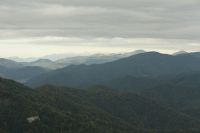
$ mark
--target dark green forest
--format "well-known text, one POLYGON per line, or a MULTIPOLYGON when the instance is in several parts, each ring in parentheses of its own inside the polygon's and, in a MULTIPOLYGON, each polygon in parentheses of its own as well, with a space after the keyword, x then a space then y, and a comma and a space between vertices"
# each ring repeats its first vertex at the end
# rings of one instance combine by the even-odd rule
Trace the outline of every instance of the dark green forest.
POLYGON ((136 132, 140 133, 175 132, 199 132, 200 119, 193 116, 198 115, 192 112, 184 112, 166 105, 158 102, 150 99, 139 94, 123 92, 100 86, 95 86, 84 90, 80 89, 61 87, 57 87, 48 85, 40 87, 41 88, 32 89, 11 80, 0 79, 0 120, 0 124, 1 132, 10 133, 63 133, 61 132, 68 133, 132 133, 136 132), (37 117, 39 118, 30 123, 27 119, 31 117, 37 117))

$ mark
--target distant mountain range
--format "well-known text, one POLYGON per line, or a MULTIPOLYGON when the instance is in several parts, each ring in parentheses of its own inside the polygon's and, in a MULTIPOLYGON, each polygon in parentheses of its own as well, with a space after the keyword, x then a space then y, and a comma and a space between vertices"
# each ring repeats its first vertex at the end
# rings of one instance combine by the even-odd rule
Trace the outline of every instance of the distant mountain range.
POLYGON ((55 82, 49 82, 51 83, 61 85, 73 86, 75 83, 77 86, 82 85, 90 85, 90 81, 94 84, 98 84, 104 82, 110 82, 110 80, 116 80, 127 76, 131 76, 134 78, 140 77, 157 76, 167 73, 169 74, 174 73, 178 69, 177 73, 188 71, 198 71, 199 69, 198 58, 200 58, 200 52, 190 53, 180 51, 175 54, 171 55, 161 54, 154 52, 146 52, 142 50, 138 50, 133 52, 121 54, 117 54, 103 55, 99 54, 90 56, 84 56, 67 58, 61 59, 54 61, 47 59, 40 59, 35 61, 29 62, 17 62, 12 60, 6 59, 0 59, 0 65, 1 69, 0 71, 0 75, 6 78, 10 78, 22 82, 27 82, 31 85, 36 84, 33 82, 39 82, 34 79, 35 78, 39 80, 43 85, 43 78, 48 81, 44 81, 44 83, 48 83, 51 78, 49 75, 57 76, 55 73, 62 71, 63 74, 58 74, 58 83, 56 80, 52 79, 55 82), (77 70, 78 74, 74 74, 70 69, 77 70), (89 75, 93 75, 86 78, 86 79, 82 76, 89 75), (85 80, 80 80, 79 78, 75 78, 77 76, 85 80), (40 75, 44 77, 40 80, 40 75), (73 75, 72 78, 67 75, 73 75), (70 81, 66 80, 70 77, 70 81), (79 80, 78 84, 75 80, 79 80), (176 68, 180 66, 180 69, 176 68), (188 70, 182 70, 186 68, 188 70), (67 73, 64 71, 70 71, 67 73), (65 78, 61 80, 59 78, 65 78), (109 69, 112 68, 112 71, 109 69), (49 73, 46 72, 52 71, 49 73), (102 75, 105 73, 105 76, 102 75), (46 79, 45 75, 47 74, 46 79))
POLYGON ((15 59, 13 60, 10 59, 5 59, 1 58, 0 61, 0 76, 7 78, 13 79, 20 82, 24 82, 23 83, 30 79, 34 77, 36 77, 51 70, 62 68, 63 68, 72 64, 76 65, 83 64, 99 64, 107 62, 111 62, 111 61, 126 57, 132 55, 141 53, 146 51, 139 50, 133 52, 122 54, 100 55, 84 56, 69 58, 62 59, 55 61, 54 61, 47 59, 42 59, 35 60, 35 59, 36 58, 28 58, 29 62, 21 62, 22 61, 27 59, 25 59, 19 60, 21 59, 16 57, 11 59, 15 59), (19 62, 15 61, 14 60, 16 60, 20 61, 19 62), (34 60, 36 61, 30 61, 33 60, 34 60))
POLYGON ((189 53, 185 51, 180 51, 173 53, 174 56, 178 55, 187 54, 189 53))
POLYGON ((137 50, 132 52, 121 54, 111 54, 107 55, 101 54, 97 54, 90 56, 82 56, 76 57, 66 58, 55 61, 57 63, 71 65, 77 65, 84 64, 88 65, 95 64, 102 64, 107 62, 111 62, 119 59, 127 57, 138 54, 143 53, 145 53, 145 51, 141 50, 137 50))
POLYGON ((55 69, 62 68, 66 66, 67 66, 67 65, 59 63, 54 62, 48 59, 38 59, 38 60, 31 62, 24 62, 20 63, 24 65, 22 66, 28 66, 37 67, 41 67, 45 69, 55 69))
POLYGON ((5 59, 0 59, 0 76, 5 78, 9 78, 20 82, 25 82, 31 78, 36 77, 34 76, 39 76, 39 75, 49 71, 50 70, 39 67, 29 66, 25 66, 21 63, 16 62, 11 60, 5 59))
MULTIPOLYGON (((137 50, 132 52, 120 54, 98 54, 87 56, 82 56, 68 57, 56 55, 54 56, 55 55, 41 57, 40 59, 34 58, 21 58, 13 57, 5 60, 15 63, 15 65, 14 66, 10 64, 6 65, 9 66, 15 67, 17 65, 24 66, 41 67, 47 69, 56 69, 63 68, 70 65, 90 64, 100 64, 113 61, 116 60, 141 53, 142 53, 146 52, 142 50, 137 50), (52 60, 46 58, 49 58, 52 57, 52 60), (61 58, 58 58, 59 57, 61 58)), ((0 60, 0 65, 4 62, 0 60)))
POLYGON ((57 133, 61 132, 80 133, 131 133, 135 132, 142 133, 200 133, 200 57, 198 52, 192 53, 181 52, 171 55, 154 52, 145 52, 140 51, 135 53, 108 55, 96 55, 88 57, 77 57, 53 61, 45 59, 41 59, 33 62, 17 62, 5 59, 0 59, 0 76, 22 82, 34 89, 28 87, 24 85, 11 80, 0 78, 0 132, 5 133, 35 133, 40 132, 57 133))
POLYGON ((0 76, 6 78, 12 79, 23 83, 30 79, 34 77, 36 77, 40 75, 49 71, 49 70, 38 67, 29 67, 13 68, 8 68, 0 66, 0 76))
POLYGON ((183 55, 190 55, 195 57, 200 58, 200 52, 189 52, 191 53, 184 51, 179 51, 173 54, 174 56, 183 55))
POLYGON ((8 68, 22 68, 23 66, 23 65, 17 62, 10 60, 2 58, 0 58, 0 66, 8 68))
POLYGON ((10 57, 7 59, 12 60, 18 62, 32 62, 38 60, 40 58, 36 58, 32 57, 33 58, 29 57, 31 58, 26 58, 14 57, 10 57))
MULTIPOLYGON (((47 69, 56 69, 63 68, 70 65, 79 65, 83 64, 87 65, 96 64, 101 64, 118 60, 124 58, 134 55, 135 55, 147 52, 143 50, 137 50, 132 52, 119 54, 98 54, 87 56, 80 56, 68 57, 55 55, 57 57, 53 58, 55 56, 53 55, 51 55, 52 59, 53 60, 49 59, 49 56, 45 57, 46 56, 39 58, 24 58, 26 59, 15 57, 9 58, 9 62, 14 61, 13 64, 15 61, 15 65, 14 66, 10 65, 8 67, 10 66, 15 67, 16 65, 25 66, 34 66, 41 67, 47 69)), ((189 54, 196 57, 200 58, 200 53, 198 52, 193 53, 189 53, 185 51, 179 51, 173 54, 175 56, 189 54)), ((0 66, 3 61, 0 60, 0 66)))
POLYGON ((127 76, 140 77, 155 78, 164 75, 179 74, 192 71, 200 71, 200 59, 190 55, 173 56, 171 55, 162 54, 155 52, 148 52, 144 53, 135 55, 125 58, 103 64, 87 65, 73 65, 60 69, 41 75, 28 81, 27 84, 33 86, 39 86, 43 84, 49 84, 67 86, 76 87, 83 86, 87 86, 93 84, 101 84, 108 81, 120 78, 127 76))

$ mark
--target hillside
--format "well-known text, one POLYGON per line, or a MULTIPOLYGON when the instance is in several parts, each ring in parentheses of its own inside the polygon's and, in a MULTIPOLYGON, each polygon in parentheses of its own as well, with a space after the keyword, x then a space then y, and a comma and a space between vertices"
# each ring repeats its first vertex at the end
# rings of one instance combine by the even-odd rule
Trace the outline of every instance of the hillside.
POLYGON ((157 100, 167 104, 181 110, 195 108, 200 108, 199 104, 200 98, 200 73, 198 72, 189 72, 191 73, 187 73, 181 74, 176 76, 164 83, 162 83, 156 86, 146 90, 142 92, 142 93, 148 97, 151 97, 157 100))
POLYGON ((124 77, 118 78, 117 79, 113 79, 104 83, 101 83, 105 86, 112 88, 116 90, 130 92, 139 92, 147 89, 152 88, 156 86, 162 82, 163 82, 167 81, 161 78, 158 79, 158 78, 139 77, 127 76, 124 77))
POLYGON ((180 112, 178 112, 172 109, 159 104, 157 102, 150 100, 149 99, 133 93, 126 93, 113 91, 106 88, 98 87, 96 89, 92 88, 89 92, 90 96, 89 98, 95 105, 104 110, 112 114, 113 115, 131 123, 139 123, 145 127, 145 128, 156 129, 165 131, 170 130, 172 131, 177 129, 177 128, 181 129, 182 128, 187 127, 191 124, 193 124, 190 126, 196 126, 195 121, 194 123, 185 123, 186 119, 190 120, 189 121, 193 120, 188 116, 180 112))
MULTIPOLYGON (((77 102, 73 101, 73 99, 67 99, 66 102, 62 102, 56 105, 49 104, 57 100, 52 97, 48 97, 46 93, 47 99, 41 94, 36 91, 26 87, 13 81, 1 79, 0 82, 0 97, 1 101, 0 106, 1 106, 0 111, 0 129, 4 130, 9 133, 22 133, 33 132, 38 133, 42 132, 55 133, 60 132, 83 133, 87 132, 90 133, 107 133, 127 131, 127 133, 136 130, 131 126, 125 122, 119 120, 102 111, 95 108, 84 105, 79 104, 80 100, 77 102), (30 123, 28 122, 28 118, 35 118, 33 117, 39 118, 34 121, 30 123), (64 106, 66 110, 64 110, 58 107, 60 105, 64 106)), ((60 96, 62 94, 57 94, 55 98, 60 96)))
POLYGON ((198 120, 193 119, 189 116, 159 105, 155 102, 132 93, 123 93, 102 87, 97 87, 85 90, 49 86, 44 86, 35 90, 33 90, 23 85, 10 80, 0 79, 0 117, 0 129, 8 133, 20 133, 35 132, 40 133, 44 132, 53 133, 63 132, 78 133, 129 133, 136 132, 140 133, 163 132, 173 132, 198 130, 199 124, 200 124, 198 120))

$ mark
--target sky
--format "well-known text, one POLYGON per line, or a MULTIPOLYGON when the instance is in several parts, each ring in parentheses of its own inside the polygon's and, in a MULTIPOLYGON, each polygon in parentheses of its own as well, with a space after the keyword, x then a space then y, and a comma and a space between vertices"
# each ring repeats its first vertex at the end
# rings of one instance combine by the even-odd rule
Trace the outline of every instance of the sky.
POLYGON ((200 51, 200 0, 182 0, 178 1, 170 0, 22 0, 18 1, 10 0, 0 0, 0 57, 10 57, 14 56, 23 57, 37 57, 52 54, 66 53, 73 55, 83 55, 99 53, 116 53, 133 51, 139 49, 143 49, 149 51, 157 51, 167 53, 172 53, 179 50, 192 51, 200 51))

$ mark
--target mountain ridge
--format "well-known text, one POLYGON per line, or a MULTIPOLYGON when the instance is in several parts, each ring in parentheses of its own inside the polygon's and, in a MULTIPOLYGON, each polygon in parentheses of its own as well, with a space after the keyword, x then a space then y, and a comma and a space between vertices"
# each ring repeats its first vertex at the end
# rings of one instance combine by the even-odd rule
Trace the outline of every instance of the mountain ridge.
POLYGON ((86 86, 93 84, 101 84, 102 82, 106 82, 110 80, 118 78, 127 76, 142 77, 155 77, 168 74, 178 74, 191 71, 196 71, 200 70, 200 59, 189 55, 181 56, 174 56, 165 54, 161 54, 157 52, 149 52, 135 55, 115 61, 102 64, 84 65, 73 65, 60 69, 51 72, 32 79, 27 82, 28 85, 34 86, 38 86, 42 84, 50 83, 54 85, 65 85, 73 87, 86 86))

